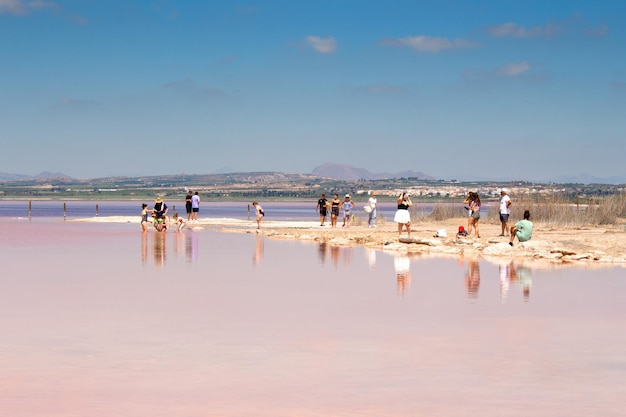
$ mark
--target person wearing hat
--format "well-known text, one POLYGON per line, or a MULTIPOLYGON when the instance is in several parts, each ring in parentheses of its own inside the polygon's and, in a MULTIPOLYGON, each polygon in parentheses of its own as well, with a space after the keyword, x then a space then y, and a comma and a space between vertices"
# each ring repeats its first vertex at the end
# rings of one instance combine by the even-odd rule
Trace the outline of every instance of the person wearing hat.
POLYGON ((508 190, 506 188, 502 188, 500 192, 501 196, 499 212, 499 215, 501 223, 501 232, 500 236, 508 236, 508 221, 510 213, 510 207, 512 202, 508 194, 508 190))
POLYGON ((343 223, 342 227, 349 227, 351 214, 351 211, 354 206, 354 202, 351 199, 351 198, 350 194, 346 194, 343 202, 342 203, 342 207, 344 214, 343 219, 343 223))
POLYGON ((156 230, 160 232, 162 231, 166 231, 167 227, 166 220, 166 216, 168 211, 168 207, 164 202, 161 197, 156 197, 155 204, 153 209, 154 215, 155 213, 155 218, 153 223, 156 230))

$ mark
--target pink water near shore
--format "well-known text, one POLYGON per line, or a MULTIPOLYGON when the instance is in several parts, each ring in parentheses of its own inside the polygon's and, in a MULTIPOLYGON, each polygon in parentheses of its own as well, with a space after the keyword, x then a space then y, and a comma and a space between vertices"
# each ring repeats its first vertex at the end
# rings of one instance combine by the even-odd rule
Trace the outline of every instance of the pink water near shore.
POLYGON ((205 231, 142 235, 138 225, 82 224, 59 221, 1 220, 0 231, 0 416, 22 417, 47 416, 133 417, 284 416, 623 416, 626 398, 626 275, 623 269, 534 269, 531 264, 497 264, 466 259, 413 258, 362 248, 341 248, 311 243, 273 240, 250 234, 239 235, 205 231))

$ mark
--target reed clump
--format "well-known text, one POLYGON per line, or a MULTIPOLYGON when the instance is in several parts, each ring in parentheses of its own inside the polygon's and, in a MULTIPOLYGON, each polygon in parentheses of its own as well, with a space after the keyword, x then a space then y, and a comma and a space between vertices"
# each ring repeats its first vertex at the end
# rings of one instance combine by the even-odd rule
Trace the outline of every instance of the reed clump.
MULTIPOLYGON (((626 194, 622 193, 588 200, 578 199, 574 200, 558 195, 551 196, 539 195, 528 195, 512 196, 511 212, 509 222, 513 223, 522 218, 524 210, 530 210, 531 220, 554 226, 574 226, 615 225, 626 217, 626 194)), ((498 207, 496 206, 488 214, 487 221, 499 223, 498 207)))

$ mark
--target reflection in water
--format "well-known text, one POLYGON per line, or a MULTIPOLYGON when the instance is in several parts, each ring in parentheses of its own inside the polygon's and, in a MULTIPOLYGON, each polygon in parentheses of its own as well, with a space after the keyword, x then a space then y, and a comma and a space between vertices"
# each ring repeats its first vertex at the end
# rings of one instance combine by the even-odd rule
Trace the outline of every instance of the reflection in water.
POLYGON ((262 236, 259 234, 257 234, 256 239, 256 246, 255 253, 253 257, 253 265, 258 265, 260 262, 263 256, 263 252, 264 250, 262 236))
POLYGON ((366 248, 366 251, 368 260, 369 268, 373 270, 376 266, 376 250, 371 248, 366 248))
POLYGON ((517 273, 519 285, 522 287, 523 297, 524 297, 524 301, 528 301, 530 296, 530 289, 532 285, 532 274, 530 269, 524 266, 517 267, 517 273))
POLYGON ((396 274, 397 286, 397 292, 400 297, 404 297, 405 294, 409 287, 411 282, 410 263, 410 257, 406 254, 399 254, 394 257, 394 266, 396 274))
POLYGON ((479 264, 477 260, 470 260, 468 264, 468 271, 465 278, 465 283, 468 297, 473 298, 478 298, 478 291, 480 284, 480 268, 479 264))
POLYGON ((146 264, 148 256, 148 233, 144 231, 141 236, 141 254, 142 264, 146 264))
POLYGON ((525 301, 528 301, 530 296, 530 289, 532 285, 532 271, 528 268, 522 265, 516 266, 512 260, 509 264, 499 264, 500 288, 500 294, 501 302, 507 301, 509 288, 511 283, 522 288, 523 297, 525 301))
POLYGON ((198 241, 199 237, 197 232, 192 232, 185 234, 185 251, 188 264, 189 263, 196 263, 198 259, 198 241))
POLYGON ((153 241, 153 253, 155 265, 160 268, 165 264, 166 256, 166 239, 167 233, 152 233, 153 241))
POLYGON ((321 242, 319 243, 318 252, 318 260, 323 264, 325 263, 326 257, 328 251, 328 247, 329 245, 325 242, 321 242))

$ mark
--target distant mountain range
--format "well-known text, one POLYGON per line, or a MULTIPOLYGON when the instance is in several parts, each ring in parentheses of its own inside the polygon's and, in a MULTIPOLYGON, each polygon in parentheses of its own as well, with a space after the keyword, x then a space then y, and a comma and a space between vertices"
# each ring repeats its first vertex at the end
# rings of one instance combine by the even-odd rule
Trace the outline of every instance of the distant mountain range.
POLYGON ((386 172, 378 173, 373 173, 363 168, 359 168, 344 164, 330 163, 326 163, 313 169, 312 174, 316 176, 344 180, 357 180, 361 179, 370 180, 374 180, 400 178, 416 178, 430 180, 435 180, 436 178, 422 172, 417 172, 409 170, 393 173, 386 172))
POLYGON ((29 175, 16 174, 4 173, 0 172, 0 181, 30 180, 47 179, 57 179, 64 178, 71 179, 71 177, 59 172, 53 173, 45 171, 33 176, 29 175))
MULTIPOLYGON (((351 181, 363 179, 368 180, 403 178, 416 178, 428 180, 435 180, 436 178, 423 172, 408 170, 392 173, 386 172, 374 173, 363 168, 355 167, 345 164, 325 163, 315 168, 310 174, 300 174, 334 179, 351 181)), ((626 177, 598 177, 585 173, 574 176, 555 176, 543 180, 531 179, 527 180, 545 183, 572 184, 626 184, 626 177)), ((0 172, 0 181, 65 180, 75 180, 71 177, 61 172, 51 172, 45 171, 35 175, 26 175, 0 172)), ((229 167, 223 167, 211 174, 204 175, 217 175, 229 173, 233 176, 249 176, 251 173, 237 172, 229 167)), ((511 179, 478 177, 468 178, 464 176, 452 177, 464 181, 511 181, 511 179)), ((136 178, 159 177, 163 176, 142 176, 136 178)), ((275 172, 274 174, 287 174, 285 173, 275 172)))

